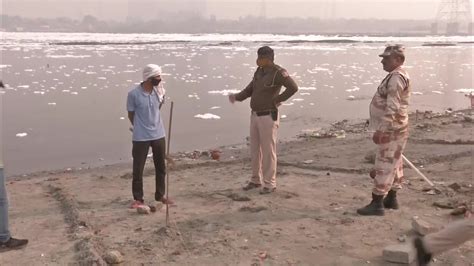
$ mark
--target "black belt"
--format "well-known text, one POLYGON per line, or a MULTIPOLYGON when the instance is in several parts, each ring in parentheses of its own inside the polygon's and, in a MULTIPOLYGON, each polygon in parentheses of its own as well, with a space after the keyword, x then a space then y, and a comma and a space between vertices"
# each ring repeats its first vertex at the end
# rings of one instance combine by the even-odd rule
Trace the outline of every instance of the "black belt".
POLYGON ((273 112, 278 112, 275 110, 273 111, 251 111, 254 113, 258 116, 262 116, 269 115, 273 112))

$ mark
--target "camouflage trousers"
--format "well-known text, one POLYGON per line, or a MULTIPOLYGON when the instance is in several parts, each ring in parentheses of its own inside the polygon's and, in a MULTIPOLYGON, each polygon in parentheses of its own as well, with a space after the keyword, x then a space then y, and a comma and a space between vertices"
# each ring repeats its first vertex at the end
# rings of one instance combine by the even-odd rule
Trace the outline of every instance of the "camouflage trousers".
POLYGON ((403 163, 402 156, 408 137, 408 132, 401 132, 399 133, 393 133, 390 138, 390 142, 383 144, 378 144, 378 149, 376 155, 374 168, 376 175, 374 179, 374 183, 373 194, 378 195, 386 195, 389 190, 398 190, 402 188, 402 182, 404 177, 403 170, 403 163))

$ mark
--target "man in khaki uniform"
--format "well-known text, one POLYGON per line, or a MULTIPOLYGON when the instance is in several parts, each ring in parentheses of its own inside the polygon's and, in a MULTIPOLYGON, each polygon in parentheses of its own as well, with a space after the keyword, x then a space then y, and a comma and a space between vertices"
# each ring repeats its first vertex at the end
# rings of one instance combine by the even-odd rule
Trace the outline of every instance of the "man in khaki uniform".
POLYGON ((274 52, 269 46, 264 46, 259 48, 257 53, 258 57, 256 61, 258 67, 252 80, 245 89, 238 93, 229 95, 229 102, 242 101, 251 96, 250 107, 251 107, 250 130, 250 144, 252 167, 252 176, 250 182, 242 189, 247 190, 261 187, 263 178, 264 186, 260 194, 267 194, 276 190, 276 172, 277 160, 276 149, 277 131, 279 124, 278 106, 297 92, 298 88, 295 82, 289 75, 287 71, 274 63, 274 52), (280 95, 282 85, 286 88, 280 95))
POLYGON ((414 245, 417 252, 418 266, 423 266, 428 265, 433 255, 438 254, 458 246, 470 240, 474 240, 474 216, 469 217, 471 215, 468 211, 468 218, 454 222, 448 225, 443 229, 435 233, 429 234, 422 238, 416 238, 414 241, 414 245))
POLYGON ((377 90, 370 104, 370 128, 376 131, 373 136, 373 142, 379 146, 376 155, 374 171, 375 175, 374 182, 374 187, 372 193, 372 202, 368 205, 356 211, 361 215, 384 215, 384 208, 398 209, 399 208, 396 196, 397 190, 400 190, 403 179, 403 165, 402 156, 408 137, 408 103, 411 91, 409 75, 402 66, 405 60, 404 49, 401 45, 392 45, 386 47, 385 51, 379 55, 382 59, 383 69, 389 73, 382 81, 377 90))

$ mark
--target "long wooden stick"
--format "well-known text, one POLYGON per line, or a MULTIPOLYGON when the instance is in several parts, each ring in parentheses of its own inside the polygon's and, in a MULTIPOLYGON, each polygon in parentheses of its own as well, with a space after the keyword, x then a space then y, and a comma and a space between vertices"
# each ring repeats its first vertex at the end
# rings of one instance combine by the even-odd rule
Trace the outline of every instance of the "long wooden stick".
MULTIPOLYGON (((166 174, 167 172, 166 179, 166 224, 167 228, 169 225, 169 171, 170 173, 169 169, 166 169, 166 174)), ((174 104, 172 100, 171 104, 170 111, 168 134, 167 153, 166 157, 169 158, 170 150, 171 132, 172 124, 173 110, 173 106, 174 104)), ((168 162, 167 165, 168 167, 168 162)))
POLYGON ((431 186, 433 187, 434 185, 427 177, 412 164, 403 154, 402 156, 403 160, 419 175, 431 186))

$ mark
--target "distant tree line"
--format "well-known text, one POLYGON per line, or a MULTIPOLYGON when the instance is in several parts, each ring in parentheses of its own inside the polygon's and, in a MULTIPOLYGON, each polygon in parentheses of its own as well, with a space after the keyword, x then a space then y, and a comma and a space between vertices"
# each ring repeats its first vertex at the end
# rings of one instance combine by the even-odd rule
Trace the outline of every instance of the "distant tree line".
POLYGON ((15 16, 2 15, 1 18, 3 31, 60 32, 87 32, 110 33, 264 33, 287 34, 367 34, 376 35, 380 34, 403 35, 416 35, 429 33, 431 21, 423 20, 391 20, 369 19, 347 19, 325 20, 314 18, 264 18, 252 16, 242 17, 236 20, 216 20, 214 16, 207 18, 198 15, 172 20, 164 20, 156 19, 147 21, 137 20, 129 20, 125 22, 105 21, 89 15, 85 16, 80 20, 63 17, 53 19, 39 18, 34 19, 15 16))

